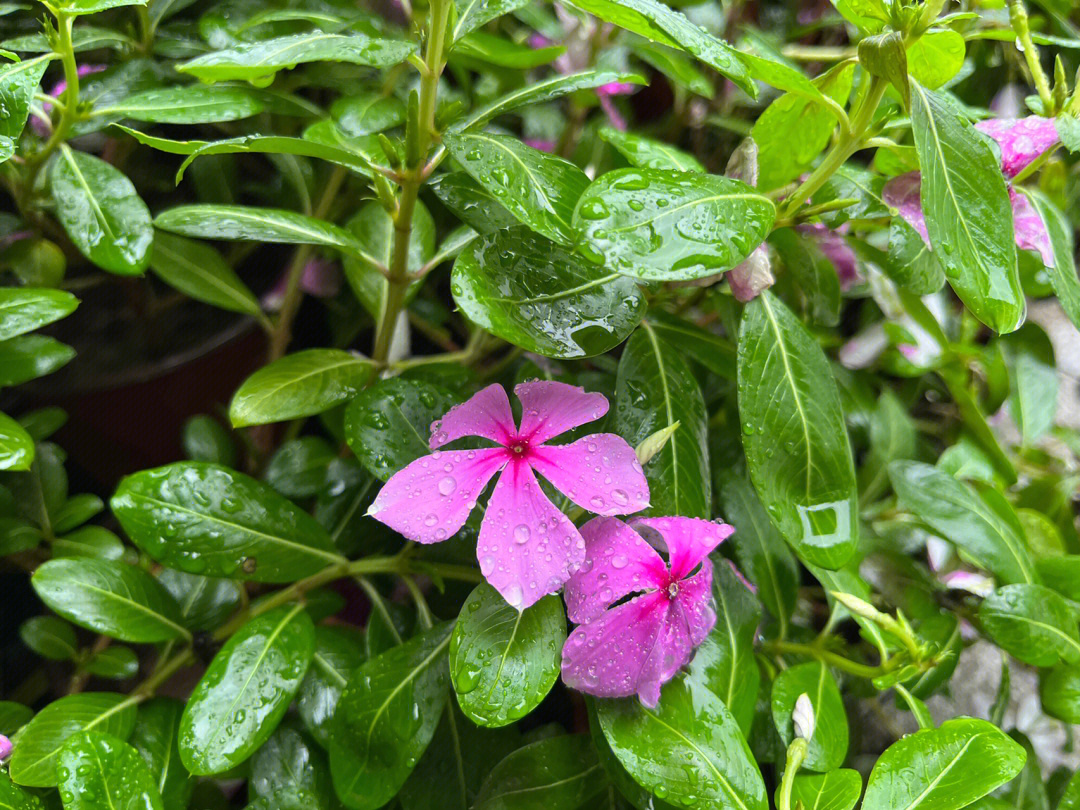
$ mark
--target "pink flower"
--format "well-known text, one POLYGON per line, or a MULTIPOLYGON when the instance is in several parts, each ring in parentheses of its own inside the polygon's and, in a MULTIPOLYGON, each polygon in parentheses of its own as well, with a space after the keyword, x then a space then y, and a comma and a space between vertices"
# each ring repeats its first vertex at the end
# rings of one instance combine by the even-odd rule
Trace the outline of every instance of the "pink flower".
POLYGON ((994 119, 981 121, 974 125, 976 129, 992 138, 1001 147, 1001 167, 1004 174, 1011 179, 1059 141, 1057 130, 1053 119, 1033 115, 1020 119, 994 119))
MULTIPOLYGON (((301 274, 300 287, 302 291, 317 298, 327 298, 335 296, 340 290, 341 277, 338 265, 331 261, 316 257, 306 263, 301 274)), ((262 306, 269 311, 276 311, 281 308, 288 285, 288 271, 281 274, 274 286, 262 299, 262 306)))
POLYGON ((554 140, 544 139, 524 139, 524 143, 528 146, 543 152, 552 153, 555 151, 557 145, 554 140))
POLYGON ((841 290, 846 291, 864 279, 859 269, 856 254, 841 233, 820 223, 798 225, 795 230, 813 237, 819 249, 828 261, 833 264, 839 278, 841 290))
POLYGON ((610 82, 596 88, 596 93, 600 96, 628 95, 633 93, 637 89, 637 85, 627 82, 610 82))
POLYGON ((759 295, 761 291, 772 286, 775 281, 771 271, 771 261, 766 243, 757 248, 742 262, 726 274, 732 293, 738 301, 745 303, 750 301, 759 295))
POLYGON ((0 734, 0 761, 6 760, 11 754, 14 747, 8 737, 0 734))
POLYGON ((514 388, 523 412, 520 427, 515 426, 506 392, 496 383, 485 388, 432 424, 430 446, 435 452, 411 463, 388 480, 369 509, 369 514, 419 544, 437 542, 450 538, 462 527, 490 479, 502 471, 488 503, 479 534, 477 553, 481 572, 512 606, 522 610, 547 594, 557 592, 585 558, 585 542, 577 528, 543 493, 536 477, 538 473, 578 506, 601 515, 630 514, 649 506, 649 488, 633 450, 619 435, 594 434, 565 445, 547 445, 548 440, 603 416, 609 408, 605 396, 559 382, 543 381, 520 384, 514 388), (443 451, 439 448, 465 436, 479 436, 497 443, 498 447, 474 450, 443 451))
POLYGON ((537 50, 551 46, 553 44, 551 40, 541 34, 533 32, 528 38, 528 43, 530 47, 537 50))
POLYGON ((581 529, 586 542, 584 565, 569 580, 564 593, 570 620, 580 625, 570 635, 562 651, 562 678, 568 686, 601 697, 625 697, 636 693, 644 705, 654 707, 659 699, 661 687, 688 661, 693 649, 703 642, 717 619, 711 607, 712 564, 707 555, 735 530, 729 525, 694 518, 666 517, 636 519, 629 525, 613 518, 594 518, 581 529), (667 547, 668 563, 635 528, 667 547), (639 594, 623 604, 613 605, 630 594, 639 594))

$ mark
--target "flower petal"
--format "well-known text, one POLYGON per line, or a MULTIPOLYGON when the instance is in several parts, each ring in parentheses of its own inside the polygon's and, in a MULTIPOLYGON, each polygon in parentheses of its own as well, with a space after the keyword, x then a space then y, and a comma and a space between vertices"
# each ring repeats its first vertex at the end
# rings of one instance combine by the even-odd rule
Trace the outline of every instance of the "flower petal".
POLYGON ((433 450, 464 436, 479 436, 506 445, 516 434, 512 413, 506 392, 501 385, 493 384, 481 390, 465 402, 455 406, 440 419, 432 424, 429 445, 433 450))
POLYGON ((737 300, 744 303, 748 302, 759 295, 761 291, 772 286, 775 280, 771 270, 771 258, 766 244, 762 244, 757 248, 742 262, 727 272, 726 277, 730 285, 732 293, 737 300))
POLYGON ((625 440, 614 434, 592 434, 567 445, 542 445, 531 448, 527 460, 534 470, 545 478, 578 506, 601 515, 632 514, 649 506, 649 487, 634 451, 625 440))
POLYGON ((585 558, 585 542, 572 522, 547 499, 527 462, 514 461, 504 470, 489 501, 479 535, 477 553, 481 571, 487 580, 515 608, 523 610, 547 594, 557 592, 585 558))
POLYGON ((661 517, 657 518, 637 518, 630 523, 634 528, 646 527, 659 533, 667 547, 670 571, 673 579, 681 579, 688 576, 699 563, 706 558, 709 553, 734 532, 734 527, 724 523, 718 523, 697 518, 679 517, 661 517))
POLYGON ((565 587, 564 596, 570 621, 579 624, 593 620, 614 603, 629 594, 639 591, 661 589, 667 585, 667 565, 660 555, 636 532, 624 522, 612 517, 597 517, 588 522, 580 529, 586 544, 584 562, 579 570, 572 575, 565 587))
POLYGON ((917 172, 911 172, 893 178, 886 183, 882 191, 882 197, 886 204, 897 209, 900 216, 919 233, 926 245, 930 247, 925 219, 921 206, 921 174, 917 172))
POLYGON ((1009 178, 1015 177, 1032 162, 1059 141, 1059 136, 1053 119, 1033 115, 1020 119, 994 119, 978 122, 974 127, 998 143, 1001 150, 1001 162, 1002 172, 1009 178))
POLYGON ((1017 192, 1010 187, 1009 192, 1012 205, 1016 243, 1022 249, 1035 251, 1039 253, 1044 264, 1049 267, 1054 267, 1054 258, 1047 230, 1043 221, 1025 194, 1017 192))
POLYGON ((842 291, 846 291, 856 284, 864 280, 859 268, 857 256, 842 234, 820 223, 798 225, 795 230, 810 235, 815 239, 818 248, 825 257, 834 267, 837 273, 842 291))
POLYGON ((422 543, 440 542, 455 534, 465 523, 478 498, 489 481, 508 462, 508 453, 503 447, 477 450, 439 451, 414 461, 398 472, 382 487, 367 513, 411 540, 422 543))
MULTIPOLYGON (((711 604, 712 590, 713 562, 706 558, 698 572, 678 583, 678 593, 675 600, 682 611, 688 627, 691 644, 695 647, 701 644, 712 629, 716 621, 716 615, 711 604)), ((740 580, 749 588, 753 590, 739 571, 732 566, 740 580)))
POLYGON ((600 697, 624 697, 637 693, 645 706, 654 707, 659 699, 661 685, 672 677, 688 659, 691 651, 690 635, 682 609, 671 609, 674 603, 661 591, 637 597, 604 613, 594 621, 577 627, 570 635, 562 651, 562 678, 569 687, 600 697))
POLYGON ((519 436, 533 444, 538 444, 588 422, 601 418, 608 411, 608 401, 602 394, 585 392, 584 388, 554 381, 536 381, 517 385, 514 390, 523 407, 519 436))

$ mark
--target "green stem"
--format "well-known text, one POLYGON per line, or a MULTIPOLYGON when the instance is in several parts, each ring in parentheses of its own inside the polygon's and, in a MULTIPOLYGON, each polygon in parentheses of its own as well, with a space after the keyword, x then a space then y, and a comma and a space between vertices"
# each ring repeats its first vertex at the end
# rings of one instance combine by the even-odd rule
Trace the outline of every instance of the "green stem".
POLYGON ((149 11, 146 5, 137 5, 136 10, 140 35, 139 50, 146 55, 150 55, 152 50, 154 34, 154 28, 149 15, 149 11))
POLYGON ((63 102, 63 107, 60 119, 47 141, 39 151, 28 156, 26 162, 31 169, 28 187, 32 187, 37 170, 42 164, 66 139, 71 127, 76 119, 79 99, 80 85, 72 38, 73 17, 61 11, 57 11, 58 52, 62 62, 66 86, 63 102))
POLYGON ((156 690, 181 668, 195 662, 195 656, 191 648, 186 648, 169 659, 165 659, 145 681, 132 693, 132 697, 139 701, 146 699, 152 696, 156 690))
POLYGON ((864 679, 873 679, 892 669, 888 662, 879 667, 872 666, 853 661, 823 648, 816 644, 808 644, 777 640, 762 644, 762 650, 772 655, 785 654, 803 655, 814 658, 840 670, 864 679))
POLYGON ((1021 0, 1010 0, 1009 5, 1010 21, 1015 34, 1023 52, 1025 60, 1043 106, 1043 115, 1054 115, 1055 108, 1049 83, 1041 64, 1038 50, 1032 40, 1030 32, 1027 13, 1021 0))
POLYGON ((791 796, 794 779, 805 758, 807 750, 807 742, 800 737, 793 740, 787 751, 787 759, 777 803, 778 810, 791 810, 791 796))
POLYGON ((432 141, 435 136, 435 118, 438 84, 445 65, 444 51, 451 0, 431 0, 424 64, 420 85, 418 120, 416 126, 419 160, 402 172, 400 193, 394 218, 394 240, 388 277, 388 288, 385 306, 378 324, 371 358, 382 364, 388 357, 392 338, 399 314, 404 306, 407 290, 410 283, 408 261, 414 213, 419 192, 428 175, 425 165, 432 141))

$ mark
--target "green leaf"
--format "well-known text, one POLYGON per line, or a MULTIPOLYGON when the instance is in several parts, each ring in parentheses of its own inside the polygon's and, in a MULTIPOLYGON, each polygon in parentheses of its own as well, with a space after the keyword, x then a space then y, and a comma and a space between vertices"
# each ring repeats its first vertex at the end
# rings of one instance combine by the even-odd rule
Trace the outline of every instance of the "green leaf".
POLYGON ((935 90, 956 76, 963 64, 965 53, 965 41, 961 34, 950 28, 926 30, 908 49, 907 56, 909 74, 924 87, 935 90))
POLYGON ((846 758, 849 742, 848 723, 840 691, 828 668, 821 662, 810 662, 784 669, 774 681, 771 702, 773 720, 786 746, 794 739, 792 716, 799 695, 807 694, 814 708, 814 734, 809 738, 804 768, 819 772, 828 772, 841 766, 846 758))
POLYGON ((756 586, 758 596, 766 608, 779 624, 781 638, 786 637, 788 624, 795 607, 798 587, 800 580, 798 564, 776 527, 769 517, 749 480, 737 471, 725 470, 717 480, 720 507, 724 520, 735 527, 735 532, 730 541, 734 546, 735 557, 739 567, 756 586))
POLYGON ((1031 444, 1040 438, 1053 426, 1056 413, 1057 397, 1059 381, 1054 355, 1053 345, 1043 329, 1035 323, 1029 322, 1012 334, 1002 339, 1002 344, 1010 378, 1009 408, 1011 416, 1021 430, 1024 443, 1031 444))
POLYGON ((1023 748, 989 722, 971 718, 960 718, 947 721, 936 729, 925 729, 904 737, 890 746, 880 757, 871 772, 862 806, 863 810, 957 810, 984 796, 1019 773, 1026 758, 1023 748))
POLYGON ((477 810, 571 810, 575 808, 596 806, 591 802, 607 785, 590 738, 585 735, 559 735, 528 744, 509 754, 494 767, 484 782, 473 808, 477 810))
POLYGON ((369 382, 374 372, 374 365, 365 357, 338 349, 310 349, 286 356, 262 368, 246 379, 237 391, 230 405, 230 418, 234 426, 238 427, 282 421, 319 414, 351 399, 369 382))
POLYGON ((236 79, 246 80, 257 86, 268 86, 278 71, 294 68, 297 64, 315 62, 343 62, 380 68, 393 66, 405 60, 417 47, 414 43, 401 40, 373 38, 360 33, 340 34, 313 32, 244 43, 232 48, 216 51, 178 65, 176 69, 204 81, 212 82, 236 79))
POLYGON ((811 238, 790 228, 775 230, 769 237, 769 243, 776 251, 786 269, 791 272, 793 279, 808 301, 813 321, 824 326, 835 327, 839 321, 841 298, 840 282, 837 270, 811 238))
POLYGON ((96 730, 87 730, 74 735, 68 739, 57 757, 58 763, 59 790, 66 810, 163 810, 163 803, 147 764, 132 746, 113 735, 96 730))
POLYGON ((308 730, 324 748, 330 745, 332 722, 337 704, 352 672, 363 663, 366 657, 361 636, 351 628, 320 625, 315 627, 315 652, 310 666, 297 694, 297 707, 299 716, 308 730))
POLYGON ((576 236, 571 220, 575 205, 588 184, 588 177, 574 164, 525 145, 514 137, 483 132, 447 133, 444 142, 451 154, 476 181, 490 192, 518 220, 536 232, 562 244, 573 244, 576 236))
POLYGON ((146 122, 169 124, 196 124, 226 122, 250 117, 263 111, 264 106, 260 96, 250 89, 218 85, 203 86, 190 85, 153 89, 134 94, 110 106, 93 110, 96 115, 108 116, 146 122))
POLYGON ((1064 661, 1071 664, 1080 663, 1080 636, 1077 629, 1077 616, 1070 604, 1061 596, 1049 588, 1031 584, 1014 584, 999 588, 981 603, 978 614, 983 632, 1001 648, 1019 660, 1037 667, 1049 667, 1064 661))
POLYGON ((14 153, 16 144, 26 124, 33 96, 50 61, 51 55, 0 66, 0 151, 0 162, 7 161, 14 153))
POLYGON ((183 763, 192 774, 205 775, 221 773, 243 762, 266 741, 283 717, 307 670, 314 652, 314 625, 301 604, 275 608, 249 621, 234 634, 216 655, 190 696, 180 723, 179 748, 183 763))
MULTIPOLYGON (((695 66, 691 58, 683 52, 642 39, 630 43, 630 51, 665 76, 676 86, 681 87, 697 95, 711 97, 713 93, 713 86, 708 77, 695 66)), ((749 69, 753 76, 753 68, 749 69)))
POLYGON ((1011 506, 997 490, 985 489, 977 493, 970 486, 931 466, 920 462, 900 460, 889 465, 889 476, 901 506, 914 514, 917 519, 954 544, 971 560, 1007 584, 1035 583, 1038 579, 1022 527, 1011 506))
POLYGON ((607 271, 519 226, 475 240, 455 261, 451 288, 455 302, 470 321, 523 349, 553 358, 580 358, 602 354, 620 344, 639 322, 646 307, 644 296, 633 280, 607 271))
POLYGON ((438 198, 462 220, 482 235, 518 225, 518 220, 486 189, 465 172, 461 171, 442 175, 432 185, 432 189, 438 198))
POLYGON ((213 247, 166 232, 158 232, 155 237, 150 260, 150 268, 166 283, 194 299, 227 310, 255 316, 261 316, 261 309, 257 299, 213 247))
POLYGON ((704 172, 705 168, 695 157, 667 143, 617 129, 611 126, 602 126, 598 133, 601 139, 612 145, 632 166, 639 168, 682 171, 683 172, 704 172))
POLYGON ((309 515, 264 484, 238 472, 204 462, 181 462, 124 477, 111 501, 112 511, 135 544, 163 564, 189 573, 265 582, 292 582, 311 575, 331 564, 342 562, 325 530, 309 515))
POLYGON ((647 322, 631 336, 623 352, 617 371, 614 422, 614 430, 634 448, 652 434, 677 422, 681 426, 644 468, 651 495, 650 515, 679 515, 708 519, 712 518, 711 493, 707 445, 707 416, 700 386, 687 364, 674 348, 659 337, 647 322))
POLYGON ((387 481, 395 473, 417 459, 430 453, 430 425, 457 404, 457 399, 442 388, 421 380, 409 380, 398 377, 381 380, 362 392, 348 404, 345 414, 345 437, 350 447, 367 470, 381 481, 387 481))
POLYGON ((696 684, 702 684, 721 699, 730 709, 744 736, 749 739, 761 679, 757 663, 754 657, 754 641, 762 616, 761 604, 754 594, 738 577, 731 566, 721 561, 715 561, 713 567, 712 591, 718 619, 712 630, 695 652, 688 666, 688 680, 696 684))
POLYGON ((300 807, 327 808, 331 806, 333 791, 325 753, 311 743, 307 737, 288 723, 282 723, 252 758, 249 782, 249 800, 254 801, 260 798, 277 806, 293 803, 300 807))
POLYGON ((287 210, 228 205, 186 205, 169 209, 155 217, 154 224, 159 229, 190 237, 227 241, 235 240, 293 244, 308 244, 356 251, 359 245, 349 232, 329 222, 287 210))
POLYGON ((527 105, 540 104, 580 90, 591 89, 615 82, 644 85, 648 82, 639 74, 596 68, 591 68, 580 72, 556 76, 536 82, 531 82, 493 101, 451 125, 448 131, 454 134, 477 128, 498 116, 527 105))
POLYGON ((123 641, 144 643, 164 641, 180 638, 190 639, 190 634, 179 622, 178 608, 168 593, 145 571, 122 562, 84 558, 50 560, 42 565, 33 573, 32 584, 39 597, 57 613, 78 625, 123 641))
POLYGON ((865 32, 875 32, 881 30, 883 24, 890 21, 889 11, 882 0, 832 0, 833 5, 841 15, 858 29, 865 32))
POLYGON ((741 53, 710 34, 701 27, 657 0, 573 0, 572 5, 599 18, 658 43, 684 51, 721 73, 753 98, 757 98, 757 91, 741 53))
POLYGON ((1043 194, 1036 190, 1021 190, 1028 194, 1047 230, 1053 255, 1053 265, 1047 268, 1054 291, 1060 303, 1074 325, 1080 328, 1080 284, 1074 259, 1074 242, 1072 225, 1061 211, 1043 194))
POLYGON ((1043 671, 1040 675, 1040 697, 1043 710, 1049 715, 1070 724, 1080 723, 1080 667, 1068 665, 1059 665, 1049 670, 1043 671))
POLYGON ((189 418, 184 424, 182 440, 185 455, 192 460, 213 462, 226 466, 236 466, 237 450, 229 431, 217 419, 205 414, 199 414, 189 418))
POLYGON ((649 280, 672 281, 705 278, 736 266, 760 244, 771 229, 775 216, 775 205, 742 182, 718 176, 651 169, 626 168, 600 175, 582 194, 573 215, 574 225, 580 234, 579 250, 588 258, 623 274, 649 280))
POLYGON ((6 773, 0 773, 0 807, 4 810, 42 810, 43 806, 37 796, 21 789, 14 784, 6 773))
POLYGON ((721 699, 704 685, 688 677, 678 675, 664 686, 659 705, 654 709, 647 708, 636 699, 606 700, 598 704, 599 721, 605 737, 616 757, 637 782, 658 797, 677 805, 693 797, 701 805, 742 810, 766 810, 768 806, 763 779, 737 723, 721 699))
POLYGON ((19 635, 24 644, 39 655, 48 659, 60 661, 73 659, 78 653, 78 643, 73 629, 69 624, 54 616, 44 615, 30 618, 19 627, 19 635))
POLYGON ((404 103, 397 97, 368 92, 336 99, 331 106, 331 114, 338 127, 349 136, 358 137, 387 130, 404 124, 406 119, 406 108, 404 103))
POLYGON ((852 810, 857 803, 862 791, 862 780, 858 771, 847 769, 838 769, 827 773, 798 775, 794 777, 791 798, 793 806, 799 801, 808 810, 852 810))
POLYGON ((137 701, 123 695, 111 693, 82 693, 61 698, 42 709, 20 732, 19 743, 16 747, 9 762, 9 772, 13 781, 18 784, 33 787, 54 787, 60 782, 57 773, 57 755, 69 737, 85 729, 102 731, 123 739, 129 737, 135 722, 137 701))
POLYGON ((92 525, 81 527, 56 539, 51 543, 54 557, 89 557, 107 560, 120 560, 124 555, 124 547, 122 541, 112 532, 100 526, 92 525))
POLYGON ((11 338, 39 328, 63 318, 73 312, 79 304, 78 299, 70 293, 61 290, 5 287, 0 289, 0 340, 7 340, 11 338))
POLYGON ((1046 558, 1036 560, 1036 567, 1039 574, 1044 583, 1069 599, 1075 602, 1080 602, 1080 555, 1067 555, 1046 558))
MULTIPOLYGON (((809 168, 828 143, 837 121, 835 112, 822 101, 815 101, 800 93, 788 93, 773 101, 754 123, 751 134, 758 146, 759 176, 757 187, 766 190, 777 188, 795 179, 809 168)), ((852 64, 823 74, 815 83, 821 94, 842 107, 850 94, 854 70, 852 64)))
POLYGON ((0 413, 0 470, 21 471, 30 469, 34 456, 34 442, 32 438, 19 423, 5 414, 0 413))
POLYGON ((646 316, 646 320, 658 337, 703 367, 725 379, 734 381, 736 376, 735 361, 735 348, 732 343, 716 334, 706 330, 683 318, 671 314, 657 308, 650 311, 646 316))
POLYGON ((162 150, 188 155, 176 172, 176 183, 180 182, 189 166, 199 157, 229 154, 252 154, 289 155, 318 158, 347 168, 363 176, 372 176, 374 162, 369 154, 348 148, 348 144, 325 143, 308 138, 309 130, 303 138, 272 135, 246 135, 219 141, 206 142, 200 141, 179 142, 135 136, 142 142, 162 150))
POLYGON ((342 802, 354 810, 372 810, 381 807, 397 793, 432 739, 447 699, 449 674, 446 658, 452 624, 445 622, 363 663, 352 675, 338 703, 331 737, 330 758, 335 789, 342 802))
POLYGON ((858 539, 856 482, 848 437, 838 391, 827 359, 811 335, 780 300, 767 291, 746 306, 740 328, 738 362, 739 407, 748 471, 764 507, 801 559, 826 568, 839 568, 852 556, 858 539))
POLYGON ((127 6, 146 6, 146 0, 62 0, 56 4, 56 8, 70 15, 83 15, 96 13, 113 8, 127 6))
POLYGON ((268 484, 283 495, 294 500, 313 497, 323 491, 327 484, 328 467, 336 457, 336 451, 321 436, 304 436, 298 439, 289 440, 280 445, 267 462, 263 477, 268 484))
POLYGON ((476 31, 456 42, 451 58, 469 64, 476 61, 500 67, 528 70, 548 64, 565 52, 565 46, 552 46, 537 48, 483 31, 476 31))
POLYGON ((132 678, 139 673, 139 659, 132 648, 116 645, 111 646, 94 654, 84 665, 86 671, 92 675, 103 678, 121 680, 132 678))
POLYGON ((877 406, 870 414, 870 451, 859 470, 861 498, 868 503, 881 495, 888 484, 888 464, 895 460, 915 458, 916 453, 917 435, 914 423, 904 406, 890 389, 886 389, 878 399, 877 406))
MULTIPOLYGON (((347 281, 361 304, 375 320, 382 317, 386 308, 389 291, 389 283, 386 277, 393 260, 395 229, 393 220, 379 201, 373 200, 365 204, 345 225, 361 248, 362 254, 357 256, 345 256, 344 269, 347 281)), ((426 206, 418 200, 414 210, 407 265, 408 272, 419 274, 435 252, 435 223, 426 206)), ((407 287, 406 304, 418 291, 422 282, 418 280, 407 287)))
POLYGON ((32 719, 34 712, 28 707, 12 701, 0 701, 0 734, 10 737, 32 719))
POLYGON ((130 741, 149 767, 157 789, 161 796, 164 810, 186 810, 195 783, 181 763, 178 740, 178 732, 184 705, 181 701, 172 698, 158 697, 146 702, 139 707, 130 741))
POLYGON ((818 205, 843 200, 854 200, 855 202, 835 211, 822 214, 823 222, 834 228, 851 219, 873 219, 891 216, 890 207, 883 201, 882 192, 887 178, 850 163, 839 167, 829 180, 813 195, 813 204, 818 205))
POLYGON ((997 158, 984 138, 935 94, 913 81, 911 85, 912 128, 922 170, 922 204, 931 245, 954 291, 977 318, 999 333, 1015 331, 1024 320, 1025 301, 1019 278, 1016 248, 1008 192, 997 158))
POLYGON ((92 262, 106 271, 121 275, 141 275, 149 263, 153 234, 149 211, 129 179, 116 168, 102 160, 83 152, 73 151, 64 145, 53 162, 49 175, 56 216, 75 246, 92 262))
POLYGON ((561 651, 566 639, 566 619, 561 599, 550 594, 522 612, 515 610, 491 585, 480 583, 465 602, 454 628, 449 650, 451 677, 460 707, 470 720, 480 726, 501 727, 526 716, 544 699, 559 676, 561 651))
MULTIPOLYGON (((136 46, 134 40, 122 33, 106 28, 89 25, 78 25, 72 29, 72 51, 77 54, 102 48, 123 52, 136 46)), ((51 54, 53 50, 45 34, 41 32, 17 37, 2 42, 3 46, 14 51, 51 54)))
POLYGON ((456 18, 449 36, 450 42, 455 42, 467 34, 481 27, 492 20, 512 12, 526 4, 528 0, 453 0, 456 8, 456 18))
POLYGON ((167 567, 159 574, 158 581, 173 597, 179 606, 181 624, 193 631, 209 631, 215 629, 234 612, 242 600, 241 586, 233 580, 211 577, 205 577, 173 569, 167 567))

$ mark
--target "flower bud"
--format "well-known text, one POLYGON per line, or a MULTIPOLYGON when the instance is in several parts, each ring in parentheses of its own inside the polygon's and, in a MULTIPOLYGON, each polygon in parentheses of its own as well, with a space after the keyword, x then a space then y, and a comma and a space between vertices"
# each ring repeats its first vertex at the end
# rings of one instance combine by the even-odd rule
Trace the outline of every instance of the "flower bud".
POLYGON ((815 727, 815 718, 814 709, 808 694, 804 693, 798 696, 793 712, 792 719, 795 736, 808 741, 813 735, 815 727))

